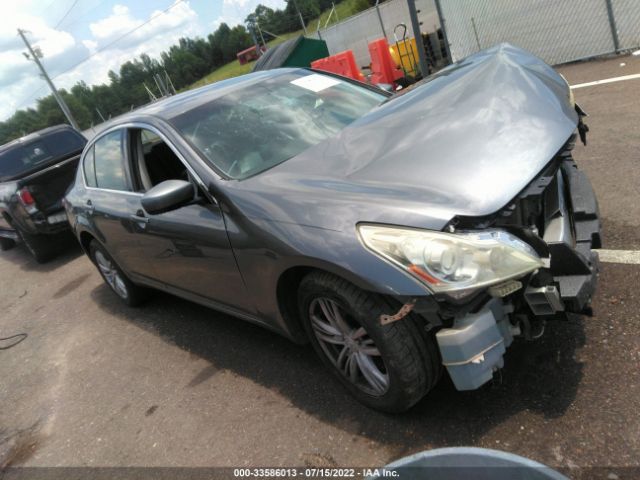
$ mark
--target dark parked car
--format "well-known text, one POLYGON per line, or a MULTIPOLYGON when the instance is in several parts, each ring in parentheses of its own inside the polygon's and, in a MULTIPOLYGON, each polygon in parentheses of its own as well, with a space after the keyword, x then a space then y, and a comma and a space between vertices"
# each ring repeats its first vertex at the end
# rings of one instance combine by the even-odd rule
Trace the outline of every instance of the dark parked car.
POLYGON ((38 262, 46 262, 57 250, 56 238, 60 233, 69 230, 66 213, 62 204, 63 197, 74 180, 80 155, 86 143, 86 139, 77 131, 66 125, 59 125, 30 134, 0 147, 0 249, 5 250, 13 247, 17 241, 22 241, 38 262))
POLYGON ((569 312, 588 313, 597 275, 597 254, 591 250, 600 244, 597 204, 589 182, 571 158, 577 130, 584 137, 583 113, 574 103, 567 83, 552 68, 518 48, 503 45, 467 58, 396 96, 349 80, 302 69, 281 69, 246 75, 160 101, 117 121, 87 144, 74 186, 66 198, 70 222, 84 249, 114 292, 129 305, 139 302, 146 287, 160 289, 269 328, 301 343, 308 341, 346 387, 363 403, 379 410, 398 411, 411 407, 437 383, 444 364, 458 390, 478 389, 503 365, 503 354, 516 334, 532 339, 542 333, 545 321, 563 319, 569 312))

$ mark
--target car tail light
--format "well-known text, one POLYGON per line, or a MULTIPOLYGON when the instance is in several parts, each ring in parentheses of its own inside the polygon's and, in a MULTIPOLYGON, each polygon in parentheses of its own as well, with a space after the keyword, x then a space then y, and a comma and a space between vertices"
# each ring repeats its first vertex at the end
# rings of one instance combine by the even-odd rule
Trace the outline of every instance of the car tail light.
POLYGON ((26 188, 24 188, 20 190, 19 189, 18 194, 20 199, 23 204, 23 205, 28 206, 33 205, 35 204, 35 200, 32 195, 30 191, 26 188))
POLYGON ((17 192, 20 202, 26 207, 27 211, 31 213, 36 210, 35 200, 30 191, 26 187, 21 189, 17 192))

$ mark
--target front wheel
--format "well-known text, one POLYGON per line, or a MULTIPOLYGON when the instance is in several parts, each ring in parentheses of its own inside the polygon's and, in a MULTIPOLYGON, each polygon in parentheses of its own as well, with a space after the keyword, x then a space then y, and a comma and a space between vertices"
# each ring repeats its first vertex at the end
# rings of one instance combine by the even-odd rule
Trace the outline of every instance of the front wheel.
POLYGON ((12 239, 8 238, 0 237, 0 251, 5 251, 10 249, 14 247, 16 242, 12 239))
POLYGON ((90 255, 98 270, 105 282, 118 297, 129 306, 137 306, 143 302, 146 298, 146 289, 133 284, 126 276, 108 253, 97 241, 93 240, 89 246, 90 255))
POLYGON ((302 280, 299 290, 299 303, 305 328, 316 352, 346 387, 360 402, 374 409, 390 412, 405 411, 419 401, 436 382, 440 373, 440 360, 433 335, 422 335, 412 316, 385 326, 380 324, 380 316, 393 310, 381 296, 363 291, 339 277, 323 272, 313 272, 302 280))

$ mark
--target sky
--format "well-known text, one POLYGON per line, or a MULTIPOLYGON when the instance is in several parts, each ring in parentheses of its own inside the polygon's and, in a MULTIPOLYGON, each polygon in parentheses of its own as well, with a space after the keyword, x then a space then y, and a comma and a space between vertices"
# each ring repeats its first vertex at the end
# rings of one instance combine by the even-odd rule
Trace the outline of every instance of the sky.
POLYGON ((119 71, 119 65, 144 53, 156 58, 181 37, 205 37, 224 21, 232 26, 241 22, 259 3, 275 8, 285 8, 284 0, 108 0, 14 0, 5 2, 0 20, 0 121, 5 120, 17 110, 35 106, 36 99, 50 93, 35 64, 22 56, 26 49, 17 32, 18 27, 25 30, 32 45, 40 47, 43 54, 42 62, 57 88, 70 88, 81 79, 89 85, 107 83, 109 70, 119 71))

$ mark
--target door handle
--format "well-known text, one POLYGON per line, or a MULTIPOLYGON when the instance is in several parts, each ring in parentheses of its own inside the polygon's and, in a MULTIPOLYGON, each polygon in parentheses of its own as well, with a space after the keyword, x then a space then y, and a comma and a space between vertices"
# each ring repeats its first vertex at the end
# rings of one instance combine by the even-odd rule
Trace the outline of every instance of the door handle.
POLYGON ((137 215, 138 214, 134 215, 130 215, 130 219, 135 222, 147 224, 149 222, 149 218, 145 216, 137 215))

